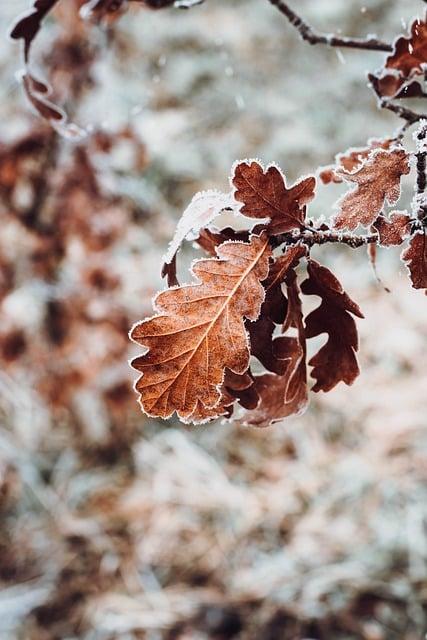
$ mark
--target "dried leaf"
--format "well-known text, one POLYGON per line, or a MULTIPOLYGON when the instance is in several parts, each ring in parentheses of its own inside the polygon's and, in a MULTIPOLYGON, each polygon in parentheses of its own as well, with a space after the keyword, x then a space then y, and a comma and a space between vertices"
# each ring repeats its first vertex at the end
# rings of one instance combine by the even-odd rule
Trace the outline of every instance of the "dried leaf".
POLYGON ((176 273, 176 255, 185 239, 197 237, 200 229, 207 227, 218 214, 225 209, 235 209, 236 206, 232 195, 212 190, 198 193, 193 198, 191 202, 186 209, 178 223, 175 234, 163 259, 162 277, 168 276, 168 285, 171 286, 177 284, 176 273))
POLYGON ((281 375, 269 373, 254 377, 254 388, 260 399, 256 408, 249 413, 244 413, 240 420, 243 424, 259 427, 267 427, 291 415, 301 414, 306 408, 308 400, 306 364, 306 343, 299 289, 295 272, 292 268, 286 276, 288 300, 286 325, 295 327, 297 331, 297 337, 283 336, 275 339, 275 356, 284 363, 284 369, 281 375))
POLYGON ((198 401, 206 408, 220 406, 221 400, 220 388, 226 367, 237 374, 243 374, 249 367, 249 351, 248 340, 244 325, 244 318, 257 320, 264 297, 264 291, 260 282, 268 276, 268 263, 271 252, 266 236, 253 237, 250 243, 226 242, 217 249, 218 258, 196 261, 191 270, 200 283, 167 290, 157 295, 154 305, 159 314, 136 325, 131 332, 131 338, 139 344, 148 347, 149 351, 132 361, 132 366, 143 374, 136 383, 142 408, 150 416, 166 418, 176 411, 180 418, 188 420, 196 410, 198 401))
POLYGON ((422 85, 419 81, 415 80, 407 82, 398 74, 382 73, 378 75, 372 74, 368 74, 368 78, 376 94, 381 98, 385 97, 394 99, 398 99, 418 97, 424 97, 427 95, 424 90, 422 85))
POLYGON ((372 138, 368 140, 366 147, 353 147, 349 149, 344 153, 338 154, 335 159, 335 165, 330 166, 323 168, 319 174, 323 184, 338 183, 343 183, 343 177, 336 172, 342 170, 351 173, 357 169, 371 154, 376 149, 388 149, 396 142, 392 139, 388 138, 372 138))
POLYGON ((251 354, 256 357, 267 370, 279 374, 283 374, 287 363, 283 361, 277 353, 278 338, 273 340, 273 334, 275 330, 275 326, 284 323, 288 312, 288 302, 282 290, 282 285, 289 270, 297 265, 301 257, 305 255, 306 249, 300 246, 288 247, 286 252, 275 260, 271 266, 268 277, 263 283, 266 295, 261 314, 257 321, 245 323, 250 336, 251 354))
POLYGON ((322 299, 319 307, 309 314, 306 320, 306 338, 312 338, 327 332, 329 340, 309 362, 313 369, 311 374, 316 381, 313 391, 329 391, 341 381, 349 385, 353 383, 359 372, 356 354, 358 347, 358 336, 355 322, 350 313, 363 319, 363 315, 358 306, 343 290, 340 283, 330 270, 310 259, 308 267, 309 278, 302 284, 302 292, 309 295, 317 295, 322 299))
POLYGON ((402 176, 408 174, 410 170, 407 152, 400 148, 395 148, 390 150, 381 150, 374 151, 358 170, 351 173, 341 171, 337 174, 347 181, 355 183, 356 187, 342 197, 337 203, 339 211, 334 220, 334 226, 338 229, 347 228, 353 230, 359 225, 370 226, 380 213, 386 200, 392 205, 396 203, 400 196, 400 180, 402 176))
POLYGON ((13 28, 10 35, 14 39, 18 40, 22 39, 24 42, 24 54, 26 63, 28 63, 30 50, 32 43, 40 29, 42 22, 47 15, 53 8, 57 4, 59 0, 34 0, 32 10, 20 18, 13 28))
POLYGON ((217 231, 212 231, 209 229, 201 229, 198 237, 195 241, 204 251, 210 255, 215 256, 216 254, 216 249, 222 244, 228 240, 232 240, 246 242, 249 240, 249 232, 245 231, 236 231, 230 227, 225 228, 217 231))
POLYGON ((394 53, 387 58, 385 66, 388 69, 396 69, 406 78, 418 73, 422 73, 425 69, 427 62, 427 21, 416 19, 411 26, 409 37, 400 36, 394 43, 394 53))
POLYGON ((396 246, 402 244, 405 238, 410 233, 410 216, 405 212, 391 212, 389 219, 382 216, 378 217, 373 224, 374 229, 376 229, 379 235, 379 241, 382 246, 396 246))
POLYGON ((232 183, 235 188, 234 198, 243 203, 241 213, 251 218, 264 219, 269 218, 268 233, 275 235, 303 228, 306 213, 305 207, 314 198, 315 181, 314 177, 305 178, 289 189, 286 186, 285 177, 277 166, 270 165, 265 171, 258 161, 249 161, 236 164, 233 171, 232 183))
POLYGON ((413 288, 418 289, 427 289, 427 244, 426 231, 424 230, 414 234, 410 240, 409 245, 403 252, 401 257, 409 270, 413 288))

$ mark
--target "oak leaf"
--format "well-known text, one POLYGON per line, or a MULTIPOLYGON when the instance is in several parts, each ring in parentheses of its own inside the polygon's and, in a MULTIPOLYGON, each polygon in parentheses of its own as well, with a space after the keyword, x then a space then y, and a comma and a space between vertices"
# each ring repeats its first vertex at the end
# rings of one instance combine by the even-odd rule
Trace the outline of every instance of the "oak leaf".
POLYGON ((162 276, 168 278, 168 286, 173 286, 178 284, 176 276, 176 256, 181 246, 185 239, 193 239, 197 236, 200 229, 207 227, 220 212, 225 209, 235 209, 235 202, 231 195, 212 190, 201 192, 196 194, 182 215, 179 221, 173 238, 163 259, 162 276))
POLYGON ((424 229, 423 231, 419 231, 413 235, 409 242, 409 246, 404 250, 401 257, 409 270, 413 288, 418 289, 427 289, 427 241, 426 232, 424 229))
POLYGON ((306 212, 306 205, 314 198, 316 181, 314 177, 308 177, 303 179, 291 188, 287 188, 285 177, 278 167, 270 164, 265 171, 260 163, 254 160, 236 164, 233 171, 232 182, 235 188, 234 196, 236 200, 242 203, 241 213, 247 217, 261 219, 269 218, 268 231, 270 235, 276 235, 303 228, 306 212))
POLYGON ((320 306, 310 313, 306 319, 306 338, 312 338, 327 332, 329 338, 323 347, 309 360, 309 365, 313 367, 311 374, 316 381, 312 391, 329 391, 341 381, 351 385, 359 374, 359 369, 355 353, 358 349, 358 336, 355 322, 351 314, 363 318, 363 314, 357 304, 350 299, 343 289, 340 283, 330 270, 311 259, 308 266, 308 279, 303 282, 301 289, 305 294, 318 296, 322 299, 320 306))
POLYGON ((393 148, 389 150, 381 149, 374 151, 360 167, 351 173, 346 172, 341 170, 337 172, 339 176, 356 185, 353 189, 344 195, 337 203, 339 211, 334 220, 334 226, 338 229, 348 228, 353 231, 359 225, 370 226, 380 213, 386 201, 391 205, 396 203, 400 196, 400 181, 402 176, 408 174, 410 170, 407 152, 400 148, 393 148))
POLYGON ((237 374, 244 374, 248 369, 250 356, 248 340, 244 325, 244 318, 257 320, 264 297, 264 290, 261 283, 268 275, 268 266, 271 252, 266 234, 253 237, 250 243, 226 242, 217 249, 218 258, 196 261, 191 270, 199 283, 166 290, 158 294, 154 302, 157 315, 134 326, 130 335, 135 342, 148 348, 148 352, 132 361, 132 366, 143 374, 137 381, 135 388, 139 392, 142 409, 150 416, 168 418, 176 411, 181 420, 189 420, 200 402, 201 408, 221 407, 221 388, 226 367, 237 374))
POLYGON ((323 184, 338 183, 343 183, 343 177, 337 173, 340 170, 350 173, 354 172, 371 154, 376 149, 388 149, 396 142, 390 138, 372 138, 367 141, 367 146, 363 147, 351 147, 346 152, 338 154, 335 159, 335 165, 325 167, 320 171, 319 176, 323 184))
POLYGON ((283 373, 287 365, 277 353, 278 338, 272 339, 276 326, 284 323, 288 313, 288 301, 282 290, 282 286, 290 269, 296 266, 301 258, 306 254, 306 249, 301 246, 288 247, 284 254, 276 258, 271 266, 268 277, 263 284, 266 293, 261 314, 257 321, 245 323, 250 336, 251 348, 251 354, 255 356, 267 370, 279 374, 283 373))
POLYGON ((275 339, 275 355, 284 365, 280 376, 271 372, 254 377, 254 389, 259 397, 259 402, 256 408, 250 412, 244 413, 240 420, 241 423, 262 428, 267 427, 289 416, 301 414, 307 406, 308 398, 306 364, 306 344, 300 293, 294 268, 290 269, 286 277, 288 304, 284 328, 292 327, 296 329, 297 337, 282 336, 275 339))
POLYGON ((382 216, 378 217, 373 224, 374 229, 378 232, 379 237, 379 241, 382 246, 396 246, 402 244, 405 238, 409 234, 410 228, 410 216, 405 212, 397 212, 391 213, 388 219, 382 216))

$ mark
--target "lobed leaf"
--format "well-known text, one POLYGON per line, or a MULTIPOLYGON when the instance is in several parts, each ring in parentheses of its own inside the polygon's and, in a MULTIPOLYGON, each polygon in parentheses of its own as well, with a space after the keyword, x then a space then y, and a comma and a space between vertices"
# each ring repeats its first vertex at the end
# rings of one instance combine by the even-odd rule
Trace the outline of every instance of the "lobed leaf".
POLYGON ((336 173, 348 182, 355 183, 355 187, 341 198, 337 203, 339 211, 334 220, 334 226, 338 229, 346 228, 352 230, 356 229, 359 225, 370 226, 382 211, 385 201, 391 205, 396 203, 400 196, 400 182, 402 175, 408 174, 410 170, 408 154, 401 148, 393 148, 388 150, 380 149, 375 151, 364 161, 360 167, 351 173, 340 170, 336 173))
POLYGON ((385 246, 396 246, 402 244, 405 238, 410 233, 410 216, 405 212, 397 212, 391 213, 389 219, 382 216, 378 217, 373 224, 374 229, 378 231, 380 245, 385 246))
POLYGON ((253 237, 249 243, 227 241, 217 249, 218 258, 196 261, 191 269, 199 283, 169 289, 157 295, 154 305, 159 314, 134 326, 130 335, 135 342, 148 348, 148 352, 132 361, 132 366, 143 374, 137 381, 135 388, 139 393, 142 408, 149 416, 167 418, 176 411, 181 419, 197 423, 206 419, 206 409, 218 408, 213 414, 222 415, 225 409, 220 388, 223 383, 226 368, 237 374, 244 374, 249 366, 249 350, 248 339, 244 324, 244 318, 257 320, 265 294, 261 282, 268 276, 268 265, 271 252, 266 234, 253 237))
POLYGON ((427 289, 427 243, 426 232, 424 229, 423 231, 419 231, 413 235, 409 242, 409 246, 404 250, 401 257, 409 270, 413 288, 418 289, 427 289))
POLYGON ((308 266, 308 279, 303 282, 301 289, 305 294, 319 296, 321 300, 321 305, 306 317, 306 338, 312 338, 327 332, 328 338, 326 343, 313 358, 309 361, 309 365, 313 367, 311 374, 316 380, 313 391, 329 391, 341 381, 349 385, 353 383, 359 372, 356 354, 358 347, 358 336, 355 322, 351 314, 363 318, 363 314, 357 304, 350 299, 343 289, 340 283, 330 270, 310 259, 308 266))
POLYGON ((235 188, 234 196, 236 200, 242 203, 241 213, 251 218, 264 219, 269 218, 268 231, 270 235, 276 235, 303 228, 306 212, 306 205, 314 198, 316 181, 314 177, 305 178, 291 188, 287 188, 285 178, 278 167, 270 164, 265 171, 260 163, 254 160, 236 164, 233 171, 232 182, 235 188))

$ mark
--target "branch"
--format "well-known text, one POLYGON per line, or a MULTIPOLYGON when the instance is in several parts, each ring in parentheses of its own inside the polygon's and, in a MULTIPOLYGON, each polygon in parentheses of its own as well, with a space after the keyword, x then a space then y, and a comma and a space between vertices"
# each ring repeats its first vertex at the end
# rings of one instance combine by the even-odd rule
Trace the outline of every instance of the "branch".
POLYGON ((408 122, 409 126, 419 121, 427 118, 426 114, 421 114, 414 111, 405 107, 400 106, 385 99, 379 101, 380 107, 391 111, 408 122))
POLYGON ((377 234, 361 235, 347 234, 329 230, 313 230, 307 231, 303 231, 295 233, 282 234, 273 239, 276 246, 283 244, 290 245, 301 243, 310 247, 316 245, 320 245, 328 243, 337 243, 344 244, 352 248, 357 248, 371 244, 376 244, 380 238, 377 234))
POLYGON ((289 7, 288 3, 281 0, 269 0, 269 2, 279 10, 298 31, 303 40, 307 41, 312 45, 319 44, 323 44, 335 47, 342 47, 390 52, 394 51, 392 45, 372 37, 364 39, 343 37, 338 37, 334 35, 321 33, 317 32, 309 25, 289 7))

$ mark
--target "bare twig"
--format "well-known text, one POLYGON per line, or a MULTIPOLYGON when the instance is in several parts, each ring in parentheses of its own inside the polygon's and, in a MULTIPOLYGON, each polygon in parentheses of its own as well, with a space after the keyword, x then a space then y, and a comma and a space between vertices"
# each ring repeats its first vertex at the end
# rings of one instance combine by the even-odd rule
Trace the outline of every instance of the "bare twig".
POLYGON ((341 233, 330 230, 313 230, 307 231, 304 230, 300 232, 283 234, 274 238, 274 244, 281 245, 281 244, 290 245, 301 243, 310 247, 316 245, 320 245, 328 243, 337 243, 344 244, 352 248, 357 248, 371 244, 377 243, 379 238, 377 234, 362 235, 358 236, 357 235, 341 233))
POLYGON ((331 34, 325 34, 317 32, 289 7, 288 3, 281 0, 269 0, 269 2, 279 10, 298 31, 303 39, 312 45, 319 44, 323 44, 335 47, 343 47, 390 52, 394 49, 391 44, 384 42, 372 37, 364 39, 343 37, 339 37, 331 34))
POLYGON ((419 121, 427 118, 426 114, 421 114, 414 111, 408 108, 396 104, 385 99, 379 101, 380 107, 391 111, 400 117, 404 119, 411 125, 419 121))

